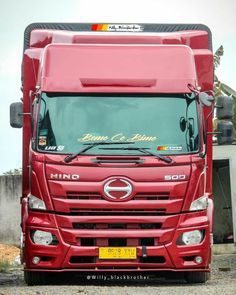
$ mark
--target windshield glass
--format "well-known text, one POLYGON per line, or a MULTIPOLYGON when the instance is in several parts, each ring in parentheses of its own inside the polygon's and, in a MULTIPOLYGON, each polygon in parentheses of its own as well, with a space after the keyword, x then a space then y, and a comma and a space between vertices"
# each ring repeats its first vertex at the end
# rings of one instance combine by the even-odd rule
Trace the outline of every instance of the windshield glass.
POLYGON ((148 95, 96 95, 48 94, 42 93, 39 110, 37 136, 37 149, 42 152, 49 152, 65 154, 75 153, 84 148, 84 143, 99 142, 103 141, 112 142, 122 142, 123 144, 110 145, 111 149, 107 149, 103 146, 96 145, 85 154, 106 155, 140 155, 140 151, 120 149, 128 146, 124 145, 124 142, 133 142, 132 147, 137 147, 144 148, 151 152, 159 153, 164 155, 193 153, 199 151, 198 120, 196 100, 186 96, 148 95))

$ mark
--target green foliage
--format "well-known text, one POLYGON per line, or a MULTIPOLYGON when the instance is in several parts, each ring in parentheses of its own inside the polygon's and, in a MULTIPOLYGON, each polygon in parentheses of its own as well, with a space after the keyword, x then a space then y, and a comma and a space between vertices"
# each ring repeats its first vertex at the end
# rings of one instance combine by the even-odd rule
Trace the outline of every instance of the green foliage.
MULTIPOLYGON (((216 97, 223 95, 232 96, 235 100, 236 98, 236 91, 227 85, 221 82, 215 74, 214 79, 214 92, 216 97)), ((222 45, 217 49, 217 50, 214 55, 214 67, 215 69, 220 65, 221 59, 224 53, 224 49, 222 45)))
POLYGON ((22 175, 22 169, 20 168, 18 169, 13 169, 3 173, 3 175, 22 175))
POLYGON ((224 53, 224 49, 222 45, 217 49, 217 50, 214 55, 214 68, 216 69, 220 64, 221 55, 222 57, 224 53))
POLYGON ((4 273, 8 272, 11 267, 11 265, 8 260, 0 260, 0 274, 1 272, 4 273))

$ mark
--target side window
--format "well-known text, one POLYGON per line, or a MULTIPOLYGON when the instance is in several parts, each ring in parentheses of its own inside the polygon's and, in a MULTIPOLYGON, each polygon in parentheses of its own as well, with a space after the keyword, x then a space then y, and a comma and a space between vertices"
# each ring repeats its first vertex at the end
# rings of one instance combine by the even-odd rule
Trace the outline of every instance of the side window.
POLYGON ((35 149, 35 143, 37 132, 37 128, 35 127, 37 127, 35 123, 37 121, 38 105, 37 101, 37 97, 34 97, 34 100, 31 107, 32 116, 31 121, 32 138, 32 148, 35 149))
POLYGON ((46 146, 56 146, 56 142, 53 130, 51 125, 51 121, 49 109, 47 109, 47 104, 45 99, 43 98, 41 98, 40 105, 40 111, 38 117, 38 142, 37 144, 39 149, 44 150, 46 146))

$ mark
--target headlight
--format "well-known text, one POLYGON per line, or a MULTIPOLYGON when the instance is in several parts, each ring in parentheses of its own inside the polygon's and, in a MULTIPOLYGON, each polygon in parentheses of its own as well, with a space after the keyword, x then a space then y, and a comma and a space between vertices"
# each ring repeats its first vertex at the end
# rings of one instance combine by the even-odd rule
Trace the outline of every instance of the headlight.
POLYGON ((190 206, 190 211, 197 211, 206 209, 208 204, 208 196, 206 195, 203 196, 193 201, 190 206))
POLYGON ((30 209, 46 210, 46 207, 44 201, 32 195, 29 195, 28 198, 28 205, 30 209))
POLYGON ((201 243, 203 239, 204 235, 203 236, 203 231, 197 230, 192 230, 194 231, 189 231, 182 234, 178 240, 178 242, 176 243, 183 245, 188 245, 188 246, 192 245, 196 245, 201 243))
POLYGON ((32 239, 35 244, 40 245, 48 245, 52 244, 53 240, 53 235, 49 232, 38 230, 37 230, 32 233, 32 239))

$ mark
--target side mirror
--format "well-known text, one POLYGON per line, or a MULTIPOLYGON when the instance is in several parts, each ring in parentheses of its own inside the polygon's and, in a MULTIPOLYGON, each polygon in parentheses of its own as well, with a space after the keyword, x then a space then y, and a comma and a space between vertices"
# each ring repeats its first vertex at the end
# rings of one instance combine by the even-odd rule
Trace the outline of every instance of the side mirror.
POLYGON ((23 124, 23 103, 21 102, 15 102, 17 103, 12 103, 10 106, 10 123, 11 127, 16 128, 22 128, 23 124))
POLYGON ((184 132, 186 129, 187 123, 186 119, 182 116, 181 115, 179 123, 181 131, 184 132))
POLYGON ((200 102, 205 106, 207 106, 207 107, 211 106, 214 101, 214 97, 210 95, 209 95, 205 92, 200 92, 199 95, 200 102))

